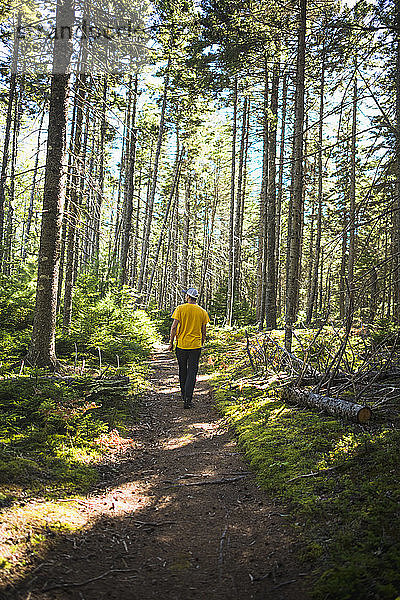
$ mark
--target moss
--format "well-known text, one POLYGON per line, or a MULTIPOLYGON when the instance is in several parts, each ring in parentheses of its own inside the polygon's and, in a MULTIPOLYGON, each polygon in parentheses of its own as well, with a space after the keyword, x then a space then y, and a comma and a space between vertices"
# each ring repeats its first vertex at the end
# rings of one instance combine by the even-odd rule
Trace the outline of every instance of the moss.
POLYGON ((288 405, 281 399, 276 384, 261 390, 247 382, 245 388, 231 388, 230 381, 240 379, 245 371, 243 347, 237 346, 236 359, 232 353, 233 340, 226 334, 223 343, 214 344, 205 359, 218 373, 213 377, 214 395, 217 406, 237 435, 240 444, 260 483, 267 492, 289 502, 301 530, 304 542, 303 560, 312 561, 318 573, 313 590, 314 597, 321 600, 374 599, 393 600, 400 591, 400 513, 398 509, 400 497, 400 431, 394 427, 376 423, 372 426, 362 426, 333 419, 308 410, 288 405), (231 353, 229 363, 226 359, 227 350, 231 353))

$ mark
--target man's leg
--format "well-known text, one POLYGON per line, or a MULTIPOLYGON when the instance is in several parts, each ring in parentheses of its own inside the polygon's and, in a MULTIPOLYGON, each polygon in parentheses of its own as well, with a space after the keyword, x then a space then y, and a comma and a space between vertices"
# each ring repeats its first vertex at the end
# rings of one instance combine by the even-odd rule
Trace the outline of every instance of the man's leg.
POLYGON ((179 375, 180 385, 182 400, 185 400, 185 386, 187 375, 187 351, 181 349, 176 346, 176 353, 179 369, 179 375))
POLYGON ((187 367, 187 371, 185 387, 185 397, 189 406, 192 401, 194 387, 196 382, 196 378, 198 370, 199 361, 201 352, 201 348, 193 349, 188 351, 187 367))

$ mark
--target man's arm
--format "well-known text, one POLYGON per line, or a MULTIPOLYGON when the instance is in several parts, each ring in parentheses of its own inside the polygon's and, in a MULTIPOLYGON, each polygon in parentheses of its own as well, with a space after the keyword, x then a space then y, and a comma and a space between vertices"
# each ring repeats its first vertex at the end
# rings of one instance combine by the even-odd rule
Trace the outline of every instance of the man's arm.
POLYGON ((169 350, 173 351, 173 343, 176 336, 179 322, 177 319, 174 319, 171 328, 170 333, 169 350))
POLYGON ((203 324, 201 328, 202 340, 202 344, 203 346, 206 340, 206 324, 203 324))

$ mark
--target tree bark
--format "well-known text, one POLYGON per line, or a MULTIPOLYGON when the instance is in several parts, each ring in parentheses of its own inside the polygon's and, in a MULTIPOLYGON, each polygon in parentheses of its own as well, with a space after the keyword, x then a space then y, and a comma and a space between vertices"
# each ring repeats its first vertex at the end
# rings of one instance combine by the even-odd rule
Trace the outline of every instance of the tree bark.
POLYGON ((280 65, 277 60, 274 64, 272 80, 270 109, 271 115, 269 122, 268 145, 268 174, 266 218, 266 264, 265 303, 266 307, 265 311, 266 325, 266 329, 275 329, 277 313, 276 310, 276 256, 275 254, 276 246, 276 159, 277 124, 278 110, 279 75, 280 69, 280 65))
POLYGON ((98 176, 99 192, 95 195, 94 212, 94 265, 96 273, 98 274, 100 257, 100 231, 101 215, 104 191, 104 186, 105 174, 104 163, 105 141, 107 125, 106 119, 107 107, 108 78, 106 74, 103 77, 103 89, 101 115, 100 129, 99 152, 100 159, 99 166, 98 176))
POLYGON ((322 410, 326 413, 339 417, 343 417, 349 420, 359 423, 366 423, 370 420, 372 413, 371 409, 367 406, 363 406, 343 399, 330 397, 298 389, 286 389, 283 397, 292 402, 304 404, 309 407, 322 410))
POLYGON ((185 203, 184 216, 183 229, 182 252, 182 284, 185 290, 188 286, 188 268, 189 248, 190 226, 190 205, 191 183, 192 183, 190 173, 186 179, 185 188, 185 203))
POLYGON ((35 160, 30 198, 28 209, 27 220, 25 225, 22 246, 22 250, 21 255, 23 260, 26 259, 31 228, 34 209, 34 204, 36 188, 36 183, 40 152, 41 140, 41 136, 43 127, 43 123, 45 114, 45 106, 43 109, 40 120, 38 133, 37 144, 37 149, 36 153, 35 160))
MULTIPOLYGON (((31 364, 56 369, 58 365, 55 350, 55 340, 58 273, 60 253, 62 211, 64 198, 64 165, 66 142, 68 96, 69 88, 69 66, 72 49, 72 35, 54 40, 53 73, 51 78, 48 135, 40 245, 38 259, 38 275, 35 311, 31 343, 26 360, 31 364)), ((71 0, 57 0, 56 31, 69 27, 71 32, 74 19, 73 5, 71 0)))
POLYGON ((131 240, 132 219, 133 211, 134 184, 135 170, 136 148, 136 111, 137 101, 138 77, 136 73, 134 84, 132 111, 130 123, 130 131, 129 154, 127 158, 128 167, 127 170, 127 183, 126 204, 124 214, 124 228, 122 237, 121 252, 121 264, 120 287, 127 284, 128 280, 128 258, 131 240))
POLYGON ((234 233, 235 211, 235 179, 236 157, 236 143, 237 121, 238 86, 238 80, 235 76, 233 95, 233 115, 232 138, 231 161, 231 179, 230 202, 229 229, 229 254, 228 259, 229 263, 228 268, 227 299, 227 324, 231 327, 233 318, 234 292, 234 284, 233 280, 234 266, 234 233))
POLYGON ((167 102, 167 97, 169 89, 170 69, 171 59, 169 56, 165 74, 162 105, 159 126, 157 143, 152 178, 151 189, 147 204, 146 220, 144 228, 141 255, 141 263, 138 281, 138 291, 140 295, 143 290, 146 274, 149 251, 150 236, 155 196, 156 192, 159 162, 165 126, 165 117, 167 102))
POLYGON ((277 194, 276 221, 276 246, 275 250, 276 262, 277 301, 277 316, 281 314, 281 304, 282 292, 280 282, 281 278, 280 259, 281 237, 281 219, 283 192, 283 179, 285 154, 286 132, 286 112, 287 100, 288 76, 286 72, 283 78, 282 91, 281 125, 280 149, 279 162, 279 168, 277 194))
POLYGON ((65 332, 69 331, 72 317, 72 302, 74 282, 74 276, 75 264, 77 260, 76 249, 76 241, 77 225, 81 200, 79 191, 81 187, 81 180, 84 176, 82 165, 82 155, 83 111, 87 84, 86 80, 85 67, 78 75, 76 89, 76 113, 75 128, 73 148, 73 156, 69 208, 69 219, 67 240, 66 247, 66 260, 63 315, 63 328, 65 332))
POLYGON ((322 231, 323 194, 323 130, 324 108, 325 78, 325 43, 323 42, 321 57, 321 73, 320 96, 319 118, 317 167, 318 173, 318 204, 317 221, 315 245, 313 249, 313 273, 312 277, 309 301, 307 309, 306 323, 311 324, 318 288, 318 275, 320 263, 320 258, 322 231))
POLYGON ((300 0, 300 18, 298 34, 298 45, 296 79, 295 113, 293 155, 292 190, 292 219, 291 230, 287 240, 289 248, 286 299, 285 338, 285 346, 290 352, 292 342, 293 328, 296 318, 297 301, 299 284, 299 269, 301 246, 301 240, 303 205, 303 141, 305 82, 305 47, 307 0, 300 0))
POLYGON ((241 140, 239 156, 238 175, 238 181, 237 185, 234 227, 233 254, 232 285, 231 289, 232 299, 232 320, 233 318, 233 307, 237 298, 239 295, 239 279, 240 275, 239 271, 240 265, 239 260, 241 241, 241 236, 240 234, 243 217, 242 212, 242 191, 243 183, 244 161, 246 134, 247 113, 248 100, 246 96, 243 103, 243 110, 241 134, 241 140))
POLYGON ((13 107, 16 91, 19 42, 19 38, 17 34, 15 34, 13 46, 13 50, 12 65, 10 77, 10 83, 7 102, 7 111, 4 136, 3 151, 0 175, 0 269, 2 264, 3 252, 4 223, 5 215, 5 203, 6 199, 5 192, 5 186, 7 175, 10 141, 11 137, 12 115, 13 107))
POLYGON ((265 290, 267 262, 266 247, 267 226, 266 228, 267 213, 266 209, 267 203, 268 175, 269 151, 268 142, 269 116, 268 112, 269 96, 269 86, 268 67, 267 56, 264 59, 264 88, 263 111, 263 150, 262 175, 260 201, 259 235, 258 258, 258 281, 257 298, 259 325, 260 330, 263 329, 265 317, 266 303, 265 305, 266 297, 265 290))
POLYGON ((346 305, 346 325, 351 321, 351 312, 354 306, 355 289, 354 274, 356 255, 356 177, 356 145, 357 123, 357 75, 355 70, 354 78, 352 112, 351 146, 350 151, 350 167, 349 190, 349 235, 348 258, 347 272, 348 288, 348 295, 346 305))
POLYGON ((169 215, 172 201, 175 195, 179 180, 180 172, 183 156, 184 149, 182 148, 180 155, 176 160, 175 172, 174 173, 172 188, 169 197, 165 212, 164 218, 159 236, 158 244, 156 250, 155 254, 151 273, 147 290, 146 301, 146 305, 150 301, 153 284, 154 279, 158 262, 159 254, 164 237, 165 230, 167 225, 169 215))
POLYGON ((394 226, 395 236, 393 268, 393 310, 397 323, 400 324, 400 0, 394 0, 395 16, 396 48, 395 88, 396 88, 395 125, 395 191, 394 214, 394 226))

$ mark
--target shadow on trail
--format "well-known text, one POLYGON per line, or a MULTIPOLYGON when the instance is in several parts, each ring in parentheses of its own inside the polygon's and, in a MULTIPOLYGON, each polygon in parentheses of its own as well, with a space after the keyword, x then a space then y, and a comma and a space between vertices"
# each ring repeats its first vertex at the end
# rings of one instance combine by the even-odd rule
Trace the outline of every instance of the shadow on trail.
POLYGON ((155 390, 146 401, 142 422, 136 430, 139 447, 123 453, 112 486, 86 498, 82 508, 88 516, 88 525, 78 533, 61 536, 48 549, 45 556, 35 559, 29 573, 14 586, 3 590, 3 597, 12 600, 99 600, 103 599, 128 600, 188 600, 192 599, 225 600, 305 600, 305 578, 294 558, 296 544, 290 538, 279 508, 257 487, 232 438, 213 409, 206 382, 199 381, 196 391, 196 403, 193 411, 183 411, 178 392, 171 394, 171 387, 176 384, 175 364, 170 355, 156 356, 152 378, 155 390))

